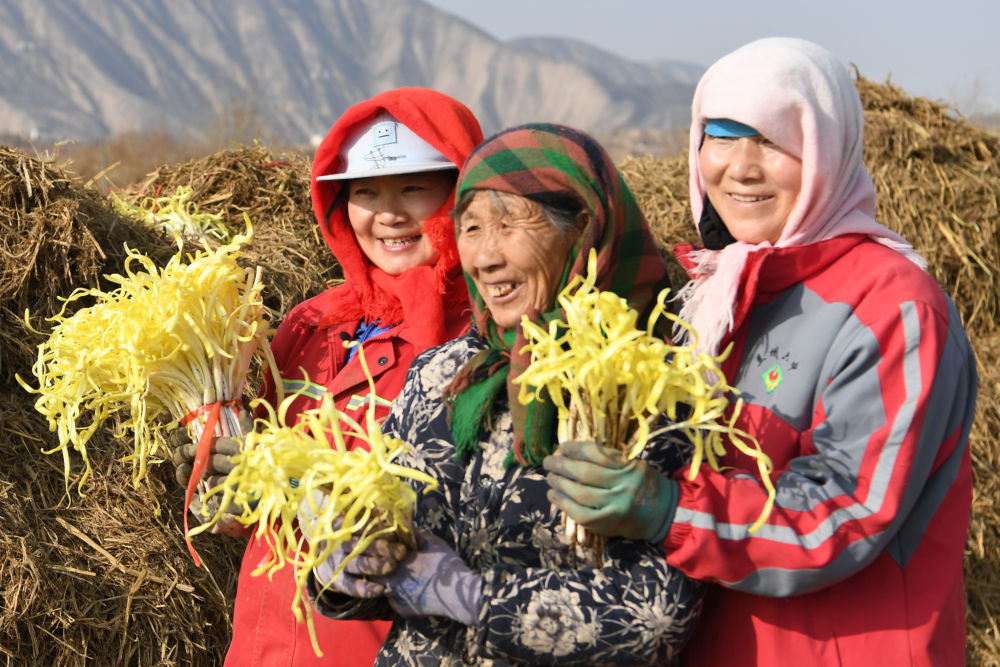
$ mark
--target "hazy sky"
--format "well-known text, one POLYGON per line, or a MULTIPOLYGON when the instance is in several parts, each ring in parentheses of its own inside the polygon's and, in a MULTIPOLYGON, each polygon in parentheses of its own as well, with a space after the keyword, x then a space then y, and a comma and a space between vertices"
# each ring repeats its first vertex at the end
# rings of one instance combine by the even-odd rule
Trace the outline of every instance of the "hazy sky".
POLYGON ((884 84, 888 77, 909 94, 954 101, 964 113, 1000 110, 1000 0, 842 0, 819 2, 812 0, 685 0, 427 0, 502 40, 525 36, 569 36, 634 60, 686 60, 706 67, 719 57, 756 38, 772 36, 795 36, 815 41, 838 55, 847 64, 854 63, 865 78, 884 84))

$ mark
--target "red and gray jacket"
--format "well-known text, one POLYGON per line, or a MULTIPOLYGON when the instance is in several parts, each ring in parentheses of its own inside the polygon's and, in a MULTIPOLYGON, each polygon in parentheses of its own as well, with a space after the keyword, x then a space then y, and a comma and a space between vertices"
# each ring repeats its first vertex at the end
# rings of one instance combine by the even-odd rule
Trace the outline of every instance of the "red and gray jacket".
MULTIPOLYGON (((955 306, 933 278, 896 252, 857 234, 803 246, 760 250, 751 254, 744 269, 731 332, 732 352, 722 369, 745 401, 737 426, 755 435, 774 465, 775 505, 763 527, 749 533, 768 497, 751 458, 736 453, 722 459, 723 473, 702 466, 693 482, 679 474, 680 496, 675 518, 665 542, 668 562, 696 579, 719 583, 709 595, 702 616, 684 655, 684 665, 963 665, 966 633, 962 559, 971 507, 971 467, 967 440, 977 393, 976 362, 955 306)), ((678 246, 676 254, 683 261, 691 246, 678 246)))

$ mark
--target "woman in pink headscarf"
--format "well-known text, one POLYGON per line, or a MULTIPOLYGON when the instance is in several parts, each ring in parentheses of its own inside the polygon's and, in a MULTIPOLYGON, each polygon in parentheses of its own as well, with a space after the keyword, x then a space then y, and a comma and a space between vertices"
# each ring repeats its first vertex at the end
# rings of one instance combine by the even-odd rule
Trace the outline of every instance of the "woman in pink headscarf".
POLYGON ((690 162, 691 202, 704 247, 679 246, 676 253, 691 273, 680 314, 693 325, 699 349, 713 353, 732 348, 722 370, 745 402, 736 426, 753 434, 774 465, 775 505, 760 529, 750 533, 769 496, 752 459, 733 452, 722 459, 722 473, 703 465, 693 481, 681 472, 668 479, 638 461, 622 462, 598 443, 567 443, 546 460, 552 500, 580 523, 599 533, 662 541, 669 564, 695 578, 717 583, 685 653, 686 664, 955 665, 964 662, 965 618, 962 558, 971 504, 971 468, 967 441, 978 386, 975 360, 956 309, 908 242, 875 220, 875 189, 862 161, 863 113, 856 87, 844 65, 823 48, 803 40, 770 38, 753 42, 720 59, 704 74, 693 99, 690 162))

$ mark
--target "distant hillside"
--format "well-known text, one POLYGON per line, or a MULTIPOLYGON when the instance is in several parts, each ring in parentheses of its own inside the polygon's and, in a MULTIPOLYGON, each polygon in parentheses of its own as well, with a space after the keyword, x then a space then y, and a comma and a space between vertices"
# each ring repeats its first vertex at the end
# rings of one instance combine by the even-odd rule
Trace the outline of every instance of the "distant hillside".
POLYGON ((224 124, 239 123, 267 133, 279 142, 302 143, 323 132, 348 105, 382 90, 402 85, 434 87, 461 99, 475 111, 488 132, 531 119, 564 122, 595 133, 631 128, 662 130, 687 125, 689 102, 700 67, 683 63, 638 64, 571 40, 537 38, 503 43, 466 22, 418 0, 156 0, 6 0, 0 4, 0 134, 24 135, 38 141, 67 138, 90 141, 128 132, 154 130, 187 136, 222 131, 224 124))
POLYGON ((994 131, 1000 131, 1000 113, 993 113, 989 114, 976 114, 969 116, 969 121, 975 126, 994 131))
POLYGON ((602 89, 610 92, 616 100, 632 105, 633 114, 629 123, 612 128, 604 127, 599 129, 619 129, 623 127, 649 129, 674 129, 687 126, 690 119, 690 103, 696 85, 705 68, 701 66, 677 61, 667 61, 651 64, 631 61, 577 40, 561 38, 532 37, 506 41, 507 46, 550 60, 576 64, 586 69, 600 84, 602 89))

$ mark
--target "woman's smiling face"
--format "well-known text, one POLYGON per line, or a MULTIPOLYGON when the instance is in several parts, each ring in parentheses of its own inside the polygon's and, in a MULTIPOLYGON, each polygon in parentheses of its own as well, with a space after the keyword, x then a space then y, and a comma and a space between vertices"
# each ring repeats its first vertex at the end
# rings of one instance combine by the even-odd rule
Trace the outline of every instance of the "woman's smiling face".
POLYGON ((355 179, 348 181, 344 187, 348 188, 347 212, 349 221, 361 249, 371 262, 390 275, 397 275, 416 266, 433 264, 439 254, 428 237, 422 233, 425 220, 433 215, 448 199, 455 184, 455 171, 446 170, 355 179))
POLYGON ((556 229, 543 212, 540 204, 521 196, 500 192, 478 191, 458 217, 458 249, 463 270, 470 276, 497 326, 508 330, 516 327, 524 314, 535 310, 543 312, 551 309, 570 249, 577 235, 575 231, 566 234, 556 229))
POLYGON ((733 237, 746 243, 757 244, 767 241, 773 244, 777 242, 797 201, 801 187, 802 161, 759 134, 745 137, 721 137, 705 135, 699 153, 700 168, 706 194, 733 237))

